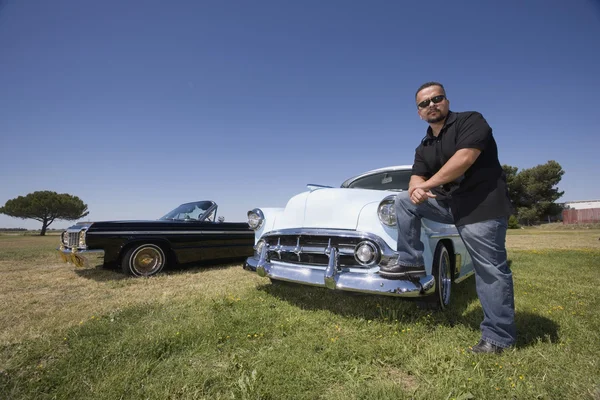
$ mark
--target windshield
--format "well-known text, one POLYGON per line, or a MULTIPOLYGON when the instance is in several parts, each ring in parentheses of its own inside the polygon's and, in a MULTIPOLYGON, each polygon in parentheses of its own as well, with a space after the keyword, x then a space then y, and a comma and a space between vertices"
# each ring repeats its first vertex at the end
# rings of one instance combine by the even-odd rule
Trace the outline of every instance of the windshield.
POLYGON ((356 188, 378 190, 405 191, 408 190, 409 183, 412 172, 411 170, 400 170, 396 171, 382 172, 362 177, 357 179, 348 185, 349 188, 356 188))
POLYGON ((199 220, 205 214, 207 210, 211 208, 215 204, 211 201, 197 201, 199 202, 186 203, 181 205, 164 216, 159 220, 199 220))

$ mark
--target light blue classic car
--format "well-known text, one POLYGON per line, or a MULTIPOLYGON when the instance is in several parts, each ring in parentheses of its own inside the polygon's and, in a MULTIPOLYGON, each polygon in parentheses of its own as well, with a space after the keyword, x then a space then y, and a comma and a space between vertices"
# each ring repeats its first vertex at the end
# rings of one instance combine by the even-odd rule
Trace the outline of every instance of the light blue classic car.
POLYGON ((386 279, 378 273, 381 266, 397 261, 397 231, 394 198, 399 195, 406 195, 411 174, 411 166, 405 165, 383 168, 367 172, 347 180, 338 188, 308 185, 308 190, 291 198, 284 208, 257 208, 248 212, 248 223, 255 232, 254 255, 246 260, 244 267, 274 281, 286 281, 338 290, 404 297, 422 297, 443 309, 450 304, 452 282, 460 282, 474 273, 471 259, 454 225, 443 224, 423 219, 421 240, 424 244, 425 274, 408 277, 404 279, 386 279))

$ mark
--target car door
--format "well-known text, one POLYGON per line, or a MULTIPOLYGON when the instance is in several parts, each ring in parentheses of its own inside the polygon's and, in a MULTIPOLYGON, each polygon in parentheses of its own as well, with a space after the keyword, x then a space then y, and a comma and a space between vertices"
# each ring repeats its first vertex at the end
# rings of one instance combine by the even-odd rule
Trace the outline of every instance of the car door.
POLYGON ((249 228, 247 223, 225 222, 204 222, 201 239, 202 253, 203 259, 208 260, 226 259, 243 258, 253 255, 254 236, 254 232, 249 228))

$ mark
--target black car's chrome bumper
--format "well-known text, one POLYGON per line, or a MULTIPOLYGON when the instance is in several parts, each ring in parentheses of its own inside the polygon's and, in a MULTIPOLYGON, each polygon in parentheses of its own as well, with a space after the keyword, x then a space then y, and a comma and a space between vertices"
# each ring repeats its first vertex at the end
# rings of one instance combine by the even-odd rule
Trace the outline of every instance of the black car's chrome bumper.
POLYGON ((402 297, 418 297, 432 294, 435 289, 435 279, 431 274, 420 277, 394 280, 384 278, 377 273, 341 271, 336 267, 330 265, 325 268, 316 266, 303 266, 275 261, 262 261, 250 256, 244 265, 245 269, 256 272, 261 276, 273 279, 315 286, 326 287, 330 289, 402 297))
POLYGON ((75 264, 78 267, 88 267, 103 263, 104 256, 105 252, 104 250, 74 250, 62 247, 57 249, 63 262, 75 264))

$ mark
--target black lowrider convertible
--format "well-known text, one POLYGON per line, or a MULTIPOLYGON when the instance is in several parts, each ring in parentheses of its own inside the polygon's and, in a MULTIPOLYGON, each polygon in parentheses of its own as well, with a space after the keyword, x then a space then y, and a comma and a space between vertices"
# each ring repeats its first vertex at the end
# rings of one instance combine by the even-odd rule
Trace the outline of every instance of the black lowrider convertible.
POLYGON ((150 221, 122 221, 79 223, 69 228, 62 233, 59 251, 62 259, 81 267, 91 265, 90 256, 103 256, 105 265, 119 265, 125 273, 135 276, 151 276, 161 272, 166 265, 196 263, 204 261, 243 259, 253 254, 254 234, 246 222, 235 223, 223 222, 217 218, 217 204, 212 201, 197 201, 181 205, 158 220, 150 221))

